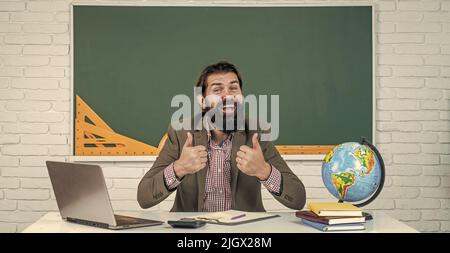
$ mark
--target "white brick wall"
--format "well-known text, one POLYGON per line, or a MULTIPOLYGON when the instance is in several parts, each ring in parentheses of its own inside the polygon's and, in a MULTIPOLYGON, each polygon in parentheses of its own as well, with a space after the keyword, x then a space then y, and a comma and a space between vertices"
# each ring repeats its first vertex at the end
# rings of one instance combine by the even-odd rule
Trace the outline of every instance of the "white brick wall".
MULTIPOLYGON (((381 210, 421 231, 450 231, 450 36, 450 3, 444 0, 373 1, 376 5, 376 55, 377 95, 376 129, 378 145, 385 160, 387 172, 385 188, 378 199, 365 208, 381 210)), ((68 144, 70 88, 69 35, 69 0, 41 1, 0 1, 0 232, 19 232, 47 212, 57 210, 45 165, 46 159, 65 161, 70 152, 68 144)), ((118 211, 141 210, 135 199, 137 183, 152 164, 141 162, 102 162, 113 206, 118 211)), ((292 169, 305 183, 309 200, 333 200, 322 184, 320 173, 320 161, 287 161, 292 169)), ((283 211, 287 210, 263 190, 265 209, 283 211)), ((175 195, 171 195, 168 199, 150 210, 170 210, 175 195)), ((306 0, 297 2, 312 3, 340 2, 328 0, 315 1, 306 0)), ((194 2, 189 0, 180 0, 176 2, 194 2)), ((196 0, 200 2, 219 2, 213 1, 196 0)), ((234 4, 245 0, 233 0, 234 4)))

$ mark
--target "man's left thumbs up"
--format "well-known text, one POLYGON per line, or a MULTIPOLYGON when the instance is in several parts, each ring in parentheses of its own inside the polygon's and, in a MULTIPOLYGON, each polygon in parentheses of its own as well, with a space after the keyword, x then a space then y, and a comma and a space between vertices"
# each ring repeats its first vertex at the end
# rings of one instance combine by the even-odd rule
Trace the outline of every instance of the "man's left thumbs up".
POLYGON ((258 133, 255 133, 252 138, 253 149, 256 150, 261 150, 260 143, 259 145, 258 138, 258 133))
POLYGON ((244 173, 248 175, 257 177, 260 180, 265 180, 269 177, 271 170, 271 166, 265 161, 263 153, 260 145, 258 141, 258 135, 256 132, 252 137, 252 143, 253 149, 246 145, 242 145, 237 153, 236 161, 238 169, 244 173))

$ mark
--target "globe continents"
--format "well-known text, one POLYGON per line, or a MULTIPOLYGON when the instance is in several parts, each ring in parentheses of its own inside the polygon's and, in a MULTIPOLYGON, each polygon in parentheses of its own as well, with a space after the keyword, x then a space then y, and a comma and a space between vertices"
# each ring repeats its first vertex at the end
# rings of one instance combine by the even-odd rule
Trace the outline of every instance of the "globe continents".
POLYGON ((332 195, 340 200, 348 202, 356 202, 364 200, 370 197, 380 186, 382 175, 382 171, 380 162, 374 151, 367 145, 363 145, 356 142, 347 142, 336 146, 326 155, 322 164, 322 178, 325 185, 328 190, 332 195))

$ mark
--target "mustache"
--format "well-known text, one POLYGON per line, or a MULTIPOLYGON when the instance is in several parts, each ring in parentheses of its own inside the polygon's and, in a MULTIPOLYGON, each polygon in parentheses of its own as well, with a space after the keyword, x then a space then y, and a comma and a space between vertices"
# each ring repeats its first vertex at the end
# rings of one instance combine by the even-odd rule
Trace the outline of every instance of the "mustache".
POLYGON ((224 103, 217 105, 213 107, 209 106, 205 107, 202 111, 202 117, 209 117, 212 124, 214 128, 222 131, 227 134, 235 132, 238 130, 238 102, 234 101, 235 102, 226 104, 224 103), (224 105, 229 105, 232 104, 235 109, 233 114, 228 114, 223 112, 224 105), (223 119, 220 121, 216 120, 216 116, 223 119), (204 115, 207 114, 207 116, 204 115))
POLYGON ((228 99, 228 102, 227 104, 227 99, 222 99, 221 103, 218 104, 214 106, 208 105, 207 105, 201 110, 207 112, 211 110, 221 110, 226 106, 233 105, 235 109, 236 107, 237 109, 238 103, 239 102, 233 99, 233 100, 228 99), (229 102, 230 101, 232 101, 232 103, 229 102))

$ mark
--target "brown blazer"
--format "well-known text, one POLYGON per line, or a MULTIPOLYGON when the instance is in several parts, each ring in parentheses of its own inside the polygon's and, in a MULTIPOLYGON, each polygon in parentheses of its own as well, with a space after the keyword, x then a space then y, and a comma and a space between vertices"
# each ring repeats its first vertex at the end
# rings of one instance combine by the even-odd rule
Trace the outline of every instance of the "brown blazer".
MULTIPOLYGON (((151 168, 145 175, 139 183, 137 195, 137 200, 142 208, 148 208, 156 205, 169 196, 175 190, 169 191, 166 185, 163 172, 165 168, 180 157, 181 151, 187 137, 187 130, 175 131, 170 125, 167 132, 168 137, 158 157, 151 168)), ((237 168, 236 161, 236 154, 242 144, 252 147, 252 142, 251 138, 256 131, 242 130, 235 133, 232 140, 231 163, 231 181, 232 201, 231 208, 236 210, 251 211, 265 211, 262 201, 261 192, 261 184, 258 178, 244 174, 237 168)), ((272 194, 278 201, 287 207, 295 210, 299 210, 303 208, 306 200, 304 185, 299 179, 291 170, 275 148, 272 142, 259 141, 266 161, 275 167, 280 171, 282 176, 281 191, 280 196, 272 194)), ((180 212, 192 212, 201 211, 204 203, 205 186, 207 166, 194 174, 186 175, 176 189, 176 195, 174 204, 171 211, 180 212)), ((193 135, 193 146, 200 145, 207 147, 207 131, 204 129, 190 131, 193 135)))

